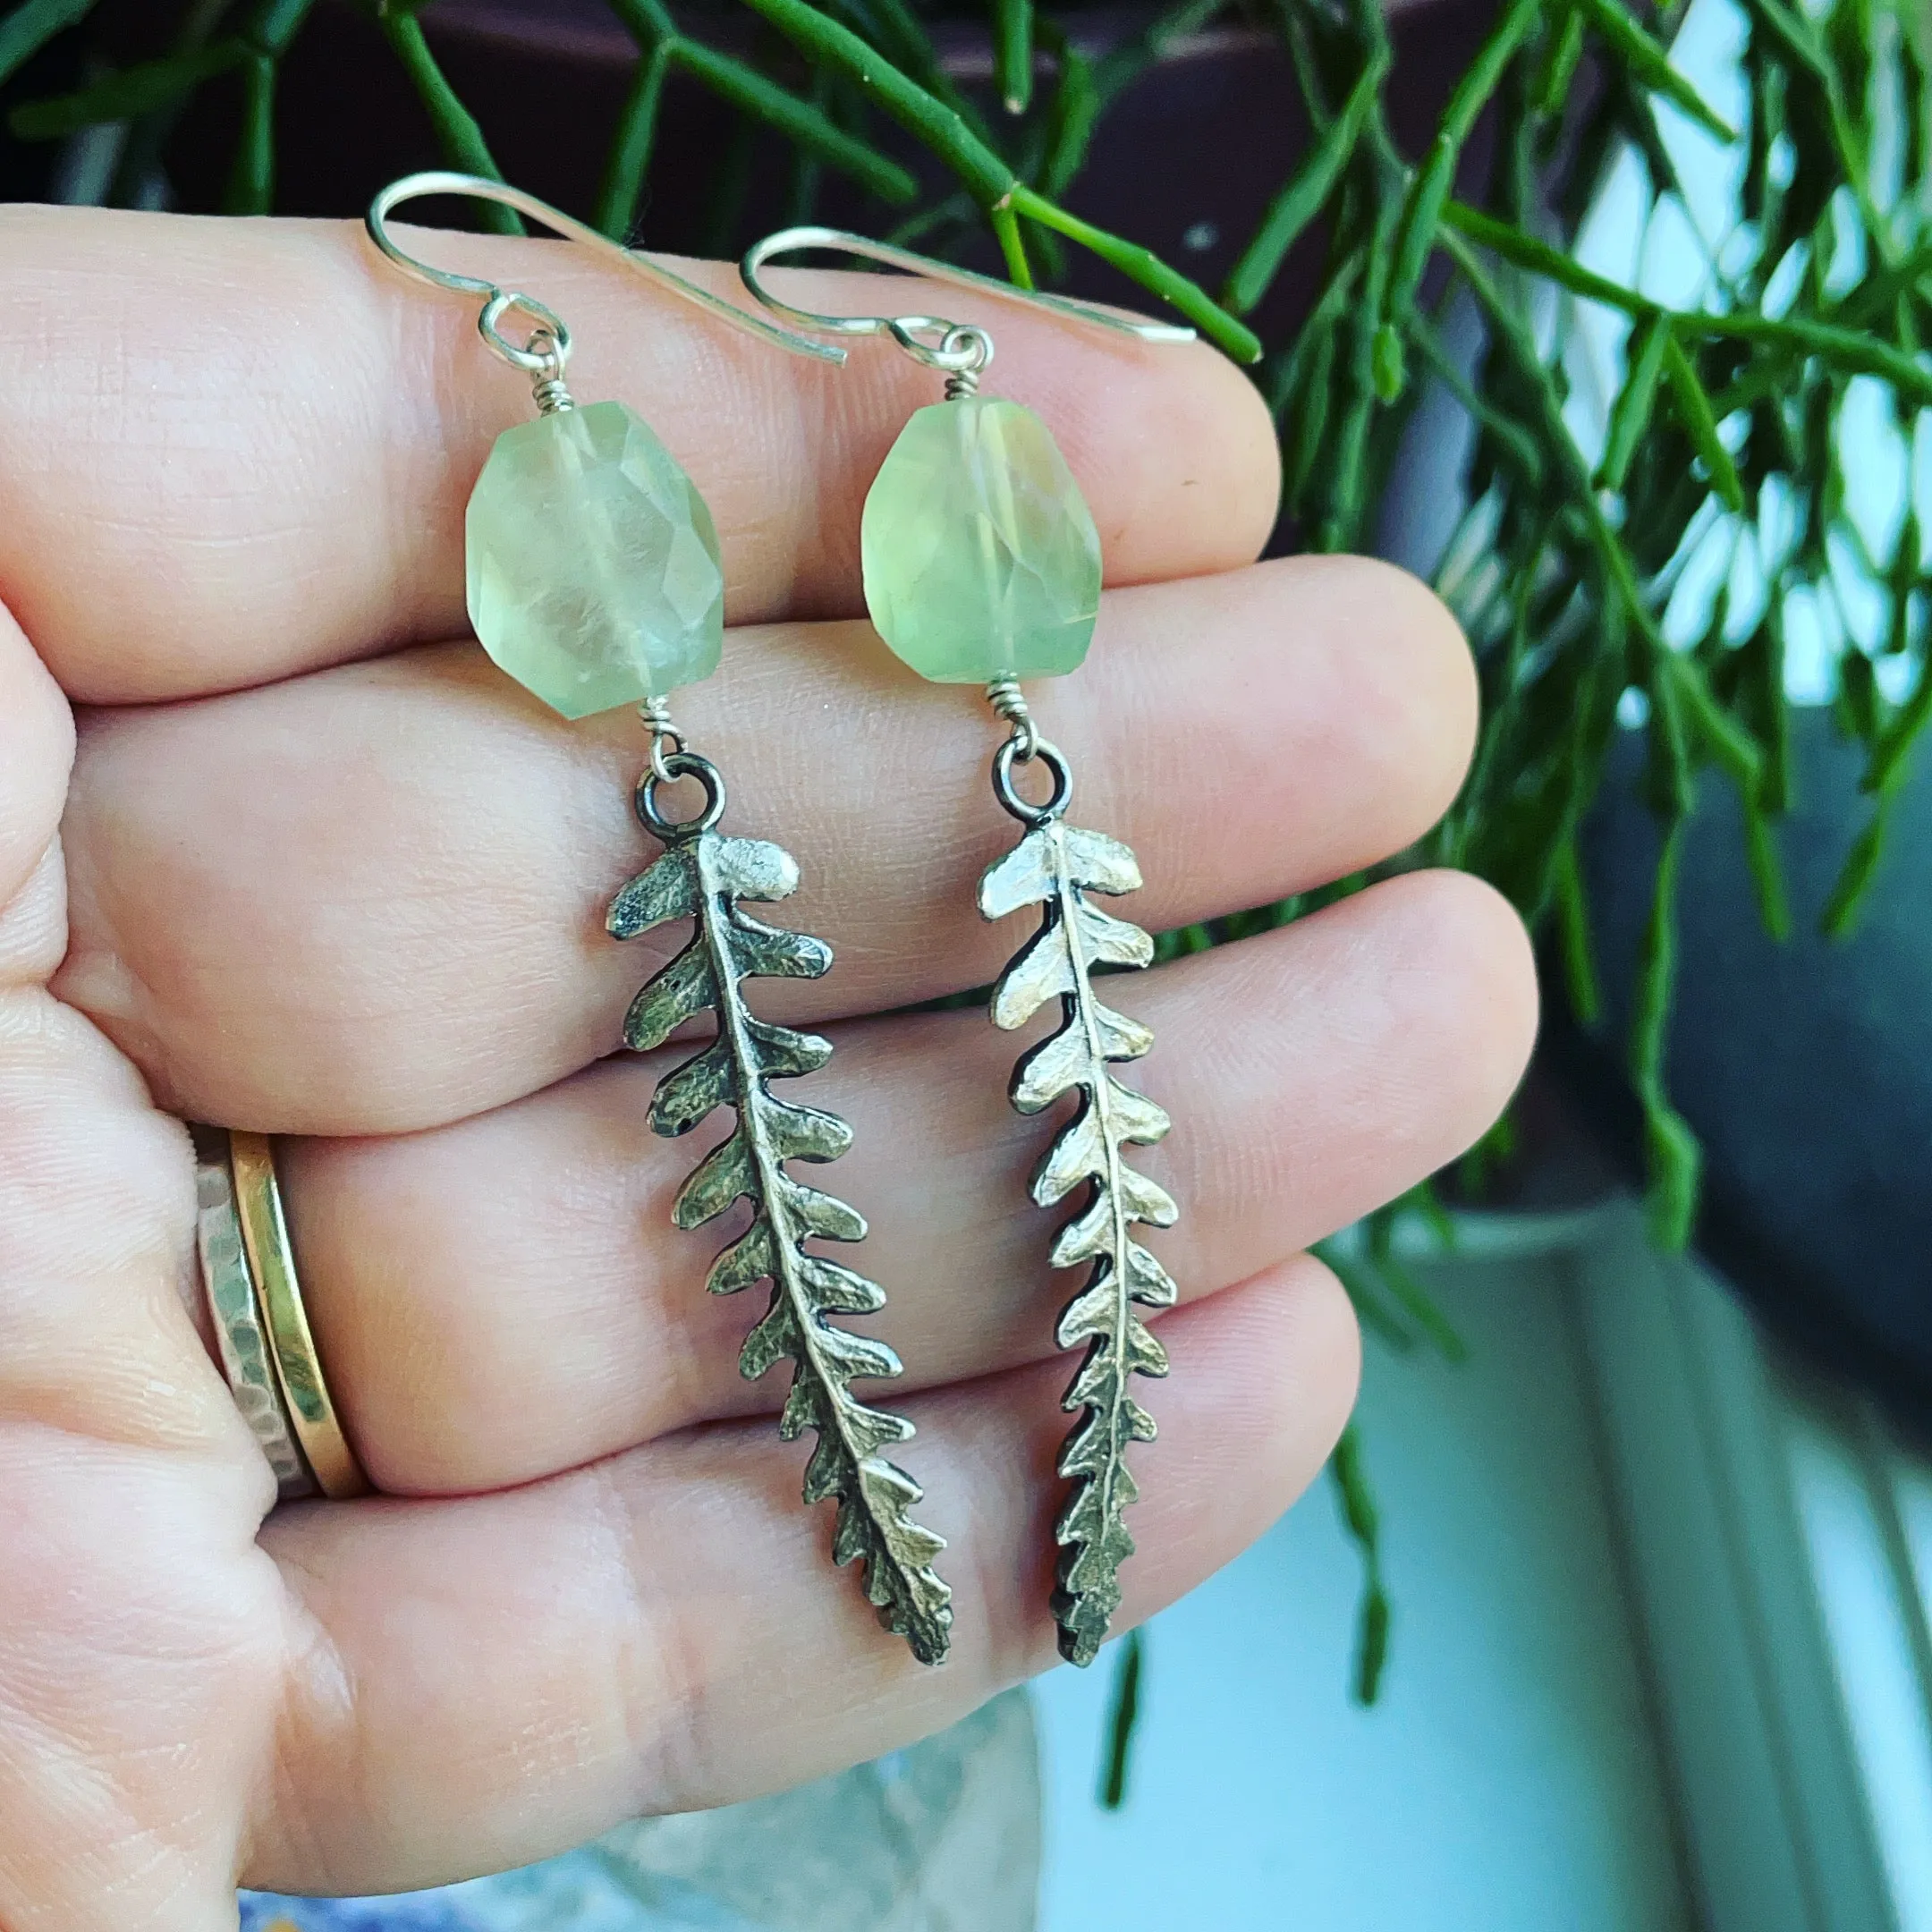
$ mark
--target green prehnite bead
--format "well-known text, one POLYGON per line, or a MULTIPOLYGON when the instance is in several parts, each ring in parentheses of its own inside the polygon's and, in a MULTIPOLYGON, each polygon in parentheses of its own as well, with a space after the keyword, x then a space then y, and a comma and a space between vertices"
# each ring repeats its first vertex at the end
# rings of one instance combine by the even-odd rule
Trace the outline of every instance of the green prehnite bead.
POLYGON ((708 675, 718 665, 722 645, 724 581, 714 519, 694 484, 647 424, 622 402, 608 401, 539 416, 499 435, 469 502, 466 530, 468 606, 477 636, 496 664, 564 716, 574 718, 657 696, 708 675))
POLYGON ((885 461, 863 506, 861 538, 864 589, 872 622, 891 648, 915 671, 935 682, 984 683, 1003 676, 1028 679, 1071 672, 1083 661, 1094 629, 1101 586, 1101 546, 1092 515, 1050 433, 1034 412, 1012 401, 974 396, 921 408, 911 418, 885 461))

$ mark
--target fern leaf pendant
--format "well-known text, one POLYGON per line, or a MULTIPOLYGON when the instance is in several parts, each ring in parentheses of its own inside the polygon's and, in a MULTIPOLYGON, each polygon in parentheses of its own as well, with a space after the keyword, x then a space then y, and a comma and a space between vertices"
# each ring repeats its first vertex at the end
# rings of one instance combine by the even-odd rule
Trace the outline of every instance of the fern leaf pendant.
POLYGON ((1009 1091, 1016 1110, 1033 1114, 1070 1096, 1078 1107, 1036 1167, 1030 1188, 1038 1204, 1052 1207, 1084 1191, 1077 1215, 1060 1230, 1049 1257, 1055 1268, 1091 1264, 1084 1285, 1059 1318, 1057 1344, 1086 1351, 1063 1405, 1082 1414, 1062 1448, 1058 1471, 1073 1485, 1055 1527, 1062 1551, 1053 1605, 1063 1657, 1085 1665, 1098 1653, 1121 1598, 1118 1567, 1135 1549, 1123 1513, 1138 1494, 1125 1459, 1129 1444, 1153 1440, 1157 1426, 1130 1392, 1133 1375, 1165 1376, 1168 1358, 1135 1308, 1171 1305, 1176 1287, 1159 1262, 1131 1233, 1136 1224, 1167 1227, 1179 1211, 1165 1191, 1127 1165, 1126 1149, 1159 1141, 1171 1124, 1162 1109, 1114 1077, 1111 1065, 1140 1058, 1152 1046, 1151 1030, 1101 1002, 1091 979, 1096 965, 1144 967, 1152 960, 1152 941, 1144 931, 1100 910, 1087 895, 1135 891, 1142 882, 1133 853, 1117 840, 1065 826, 1054 809, 1024 814, 1030 829, 1017 846, 986 872, 979 892, 982 916, 996 920, 1032 903, 1042 907, 1042 925, 999 979, 990 1013, 998 1027, 1016 1030, 1057 996, 1063 1023, 1017 1063, 1009 1091))
POLYGON ((654 1130, 670 1137, 690 1132, 723 1105, 736 1113, 734 1131, 691 1171, 673 1205, 677 1225, 694 1230, 748 1201, 751 1222, 713 1261, 708 1287, 727 1294, 768 1280, 770 1304, 742 1345, 741 1372, 754 1380, 787 1358, 794 1375, 779 1427, 784 1439, 816 1431, 802 1488, 806 1503, 836 1500, 834 1562, 864 1565, 864 1588, 882 1623, 929 1665, 945 1658, 952 1618, 950 1590, 930 1566, 945 1543, 911 1518, 921 1489, 881 1452, 912 1436, 911 1422, 854 1397, 852 1381, 897 1377, 902 1364, 886 1345, 833 1324, 833 1315, 875 1313, 886 1300, 875 1283, 806 1245, 812 1240, 856 1242, 867 1233, 863 1217, 843 1202, 793 1178, 788 1162, 835 1160, 852 1142, 851 1128, 835 1114, 776 1098, 769 1081, 817 1071, 832 1056, 826 1039, 760 1020, 746 1005, 741 982, 754 977, 818 978, 831 967, 832 951, 821 939, 767 925, 742 911, 742 902, 772 902, 797 888, 797 864, 778 845, 718 835, 724 785, 709 763, 682 751, 667 761, 675 774, 699 776, 710 795, 705 812, 680 825, 657 813, 648 775, 639 789, 640 817, 666 845, 662 857, 617 893, 606 921, 612 936, 627 940, 673 919, 692 922, 691 943, 636 996, 625 1021, 624 1044, 639 1052, 657 1048, 683 1023, 708 1012, 716 1017, 714 1038, 659 1080, 650 1111, 654 1130))

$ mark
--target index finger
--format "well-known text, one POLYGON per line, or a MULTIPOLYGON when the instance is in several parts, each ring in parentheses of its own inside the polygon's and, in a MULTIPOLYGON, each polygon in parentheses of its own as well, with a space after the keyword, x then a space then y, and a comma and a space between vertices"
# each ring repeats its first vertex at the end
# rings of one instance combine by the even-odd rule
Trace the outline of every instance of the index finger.
MULTIPOLYGON (((355 225, 16 207, 0 210, 0 366, 28 375, 0 386, 0 595, 72 697, 95 703, 161 700, 258 683, 405 643, 462 633, 462 507, 495 435, 531 413, 527 382, 487 353, 476 335, 476 301, 417 286, 378 258, 355 225)), ((416 252, 536 294, 568 321, 577 345, 571 382, 580 399, 621 398, 646 417, 708 497, 723 542, 729 622, 861 614, 858 518, 865 489, 910 411, 939 397, 938 379, 882 342, 860 343, 843 370, 784 353, 563 242, 451 234, 417 237, 416 252)), ((1000 353, 987 391, 1022 398, 1047 419, 1089 498, 1112 582, 1146 581, 1226 569, 1257 555, 1275 516, 1277 456, 1267 413, 1247 379, 1211 349, 1117 340, 996 299, 987 303, 1000 353)), ((878 277, 824 274, 798 283, 801 300, 831 311, 877 304, 878 277)), ((684 270, 731 301, 748 301, 732 268, 710 263, 684 270)), ((977 299, 947 292, 948 312, 974 315, 977 299)))

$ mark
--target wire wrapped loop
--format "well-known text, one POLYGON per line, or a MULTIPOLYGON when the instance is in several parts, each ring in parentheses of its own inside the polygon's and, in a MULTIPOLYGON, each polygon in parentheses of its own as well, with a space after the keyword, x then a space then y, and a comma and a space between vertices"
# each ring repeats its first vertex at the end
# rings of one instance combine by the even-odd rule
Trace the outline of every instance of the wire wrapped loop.
POLYGON ((535 354, 548 352, 550 360, 548 369, 538 376, 532 387, 532 396, 540 414, 547 416, 573 410, 576 405, 564 378, 564 359, 554 337, 547 327, 540 327, 532 333, 526 346, 529 352, 535 354))
POLYGON ((683 733, 671 717, 666 699, 654 696, 640 706, 640 716, 651 733, 650 757, 652 772, 660 784, 674 783, 674 775, 667 762, 669 756, 685 750, 687 741, 683 733))
POLYGON ((1019 744, 1018 756, 1022 763, 1030 760, 1037 753, 1040 741, 1040 735, 1028 703, 1016 678, 1004 675, 988 682, 986 693, 988 701, 997 715, 1013 727, 1013 735, 1019 744))
POLYGON ((533 297, 513 291, 497 290, 486 303, 477 321, 479 334, 491 351, 513 366, 541 379, 561 379, 573 345, 569 329, 555 311, 533 297), (537 326, 526 342, 521 345, 504 335, 500 324, 513 311, 529 316, 537 326))

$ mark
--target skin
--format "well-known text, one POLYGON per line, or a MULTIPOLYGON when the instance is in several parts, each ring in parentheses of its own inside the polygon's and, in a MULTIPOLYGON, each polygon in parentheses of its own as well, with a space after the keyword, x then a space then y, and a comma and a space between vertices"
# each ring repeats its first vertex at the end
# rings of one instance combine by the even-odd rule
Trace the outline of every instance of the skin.
MULTIPOLYGON (((956 1600, 953 1658, 928 1671, 877 1626, 770 1426, 784 1377, 740 1381, 735 1345, 756 1309, 700 1292, 711 1243, 668 1226, 667 1199, 697 1152, 646 1129, 656 1063, 607 1054, 660 941, 608 942, 603 905, 651 853, 627 806, 643 749, 634 719, 557 720, 463 640, 462 506, 494 433, 529 414, 525 386, 479 347, 467 305, 403 283, 344 225, 0 209, 0 1923, 11 1932, 205 1932, 233 1924, 236 1883, 318 1894, 417 1886, 538 1858, 640 1811, 708 1806, 787 1785, 928 1734, 1054 1658, 1047 1595, 1064 1360, 1051 1359, 1050 1227, 1022 1187, 1051 1123, 1012 1116, 1003 1093, 1015 1045, 971 1013, 907 1017, 904 1005, 987 980, 1022 931, 981 928, 972 883, 1014 835, 985 791, 993 727, 975 693, 912 678, 865 624, 855 549, 861 496, 897 427, 935 382, 880 343, 840 373, 776 354, 555 244, 436 237, 437 258, 538 292, 572 324, 580 397, 622 396, 650 419, 714 506, 732 592, 724 673, 678 699, 680 722, 731 778, 731 828, 781 837, 807 879, 782 915, 837 947, 828 979, 759 986, 760 1011, 822 1026, 838 1056, 798 1090, 859 1130, 835 1183, 874 1224, 861 1263, 893 1295, 869 1324, 910 1366, 885 1397, 919 1425, 907 1450, 956 1600), (333 1384, 382 1498, 281 1510, 199 1326, 186 1114, 277 1132, 307 1296, 333 1384)), ((1123 344, 995 304, 1000 360, 987 390, 1029 401, 1059 437, 1103 531, 1110 585, 1089 666, 1037 698, 1079 777, 1074 818, 1131 842, 1149 883, 1124 910, 1155 928, 1273 900, 1401 850, 1450 802, 1471 748, 1474 680, 1453 620, 1414 580, 1356 559, 1256 563, 1278 487, 1270 424, 1246 378, 1209 351, 1123 344)), ((1343 1295, 1301 1248, 1425 1176, 1482 1131, 1519 1079, 1535 1026, 1530 956, 1509 910, 1466 877, 1411 874, 1280 932, 1142 975, 1124 1000, 1160 1037, 1137 1076, 1179 1125, 1143 1163, 1185 1206, 1158 1247, 1183 1289, 1161 1326, 1174 1373, 1142 1389, 1162 1435, 1142 1450, 1123 1629, 1195 1585, 1273 1522, 1321 1465, 1352 1400, 1358 1342, 1343 1295)), ((852 278, 799 282, 819 307, 878 305, 852 278)))

